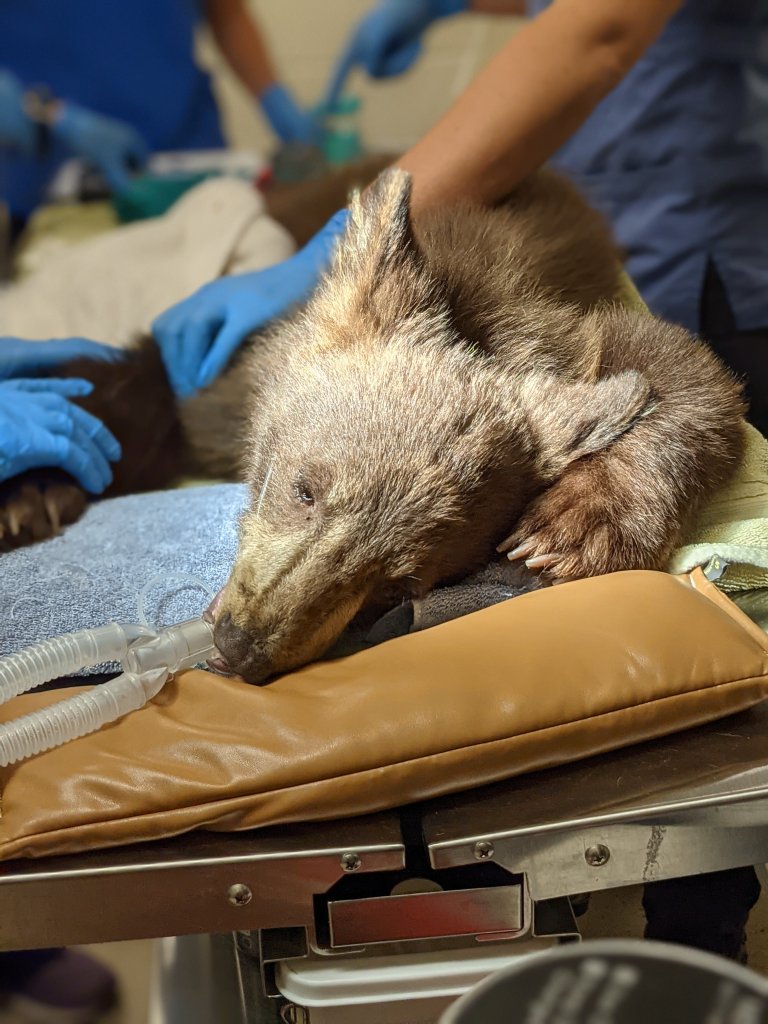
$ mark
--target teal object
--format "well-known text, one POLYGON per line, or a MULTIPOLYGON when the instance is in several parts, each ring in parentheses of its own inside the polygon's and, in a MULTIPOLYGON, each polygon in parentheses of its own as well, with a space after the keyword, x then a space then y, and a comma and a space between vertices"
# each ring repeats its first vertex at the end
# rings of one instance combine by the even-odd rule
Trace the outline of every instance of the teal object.
POLYGON ((339 166, 353 161, 361 157, 363 150, 359 128, 359 115, 361 104, 360 97, 347 94, 338 98, 330 108, 325 111, 324 124, 323 151, 327 162, 332 166, 339 166))
POLYGON ((272 170, 274 180, 283 184, 312 180, 321 177, 331 169, 350 163, 360 158, 364 151, 358 125, 361 102, 359 97, 347 94, 338 98, 331 106, 319 104, 311 112, 313 118, 321 127, 321 139, 319 145, 296 142, 284 143, 272 157, 272 170))
POLYGON ((208 171, 171 173, 159 175, 146 174, 135 177, 127 188, 113 195, 112 202, 115 210, 121 222, 126 223, 162 215, 185 193, 190 189, 216 173, 208 171))

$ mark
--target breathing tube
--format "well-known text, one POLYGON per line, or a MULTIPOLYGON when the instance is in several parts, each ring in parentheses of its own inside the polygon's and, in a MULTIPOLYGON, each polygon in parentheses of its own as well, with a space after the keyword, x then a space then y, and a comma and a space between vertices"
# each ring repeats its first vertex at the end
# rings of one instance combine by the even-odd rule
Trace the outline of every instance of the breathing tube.
POLYGON ((49 639, 0 660, 0 705, 49 681, 71 675, 80 669, 117 661, 123 670, 121 675, 88 691, 26 715, 0 726, 0 766, 9 765, 93 732, 131 712, 139 709, 155 696, 173 673, 203 662, 216 655, 212 623, 201 617, 155 631, 147 627, 114 623, 49 639))

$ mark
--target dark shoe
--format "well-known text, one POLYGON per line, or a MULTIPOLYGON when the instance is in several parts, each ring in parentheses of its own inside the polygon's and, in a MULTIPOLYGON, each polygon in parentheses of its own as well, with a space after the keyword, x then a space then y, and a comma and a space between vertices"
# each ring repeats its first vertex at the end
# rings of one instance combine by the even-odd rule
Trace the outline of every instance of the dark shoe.
POLYGON ((117 985, 115 977, 104 965, 87 955, 71 949, 64 949, 37 953, 0 954, 0 1024, 93 1024, 117 1003, 117 985))
POLYGON ((745 962, 745 932, 749 914, 760 894, 760 886, 753 867, 744 867, 720 872, 647 884, 644 891, 643 906, 646 916, 645 938, 681 944, 718 954, 738 962, 745 962))

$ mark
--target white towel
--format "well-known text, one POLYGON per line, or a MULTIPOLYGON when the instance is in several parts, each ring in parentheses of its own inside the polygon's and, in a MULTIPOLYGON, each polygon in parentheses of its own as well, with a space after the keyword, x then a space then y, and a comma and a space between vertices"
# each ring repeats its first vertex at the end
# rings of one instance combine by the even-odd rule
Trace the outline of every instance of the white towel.
POLYGON ((155 317, 208 282, 224 275, 257 270, 285 259, 296 250, 290 235, 267 215, 261 194, 245 181, 223 177, 205 181, 182 196, 164 216, 129 224, 82 242, 54 247, 31 274, 0 292, 0 335, 36 340, 79 335, 121 347, 148 330, 155 317))

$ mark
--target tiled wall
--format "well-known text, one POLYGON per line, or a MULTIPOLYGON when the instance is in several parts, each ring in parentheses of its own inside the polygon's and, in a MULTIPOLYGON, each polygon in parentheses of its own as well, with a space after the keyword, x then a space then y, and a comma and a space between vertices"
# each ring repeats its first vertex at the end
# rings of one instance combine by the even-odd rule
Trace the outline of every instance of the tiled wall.
MULTIPOLYGON (((397 151, 415 142, 513 32, 520 22, 513 18, 463 15, 435 24, 427 35, 425 51, 415 69, 400 78, 383 82, 371 82, 356 74, 349 84, 363 99, 362 122, 366 142, 370 149, 397 151)), ((321 96, 350 29, 375 0, 250 0, 271 45, 283 79, 306 105, 316 102, 321 96)), ((269 137, 251 101, 211 47, 204 43, 201 50, 202 58, 215 72, 216 86, 231 141, 240 148, 271 148, 269 137)))

